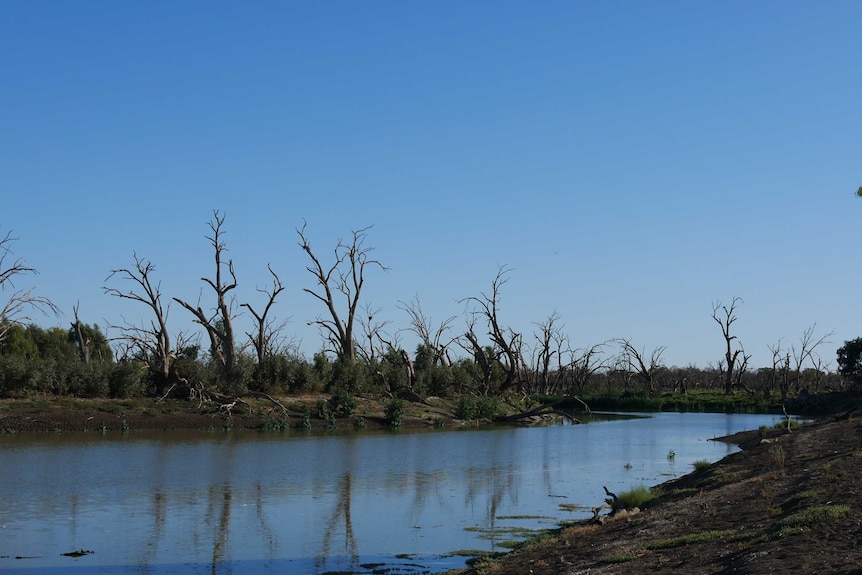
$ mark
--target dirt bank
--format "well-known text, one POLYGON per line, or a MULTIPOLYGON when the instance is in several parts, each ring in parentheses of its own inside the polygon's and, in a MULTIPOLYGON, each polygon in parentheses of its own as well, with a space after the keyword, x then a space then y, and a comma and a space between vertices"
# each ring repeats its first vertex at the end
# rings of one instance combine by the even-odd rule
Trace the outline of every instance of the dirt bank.
MULTIPOLYGON (((197 401, 167 400, 157 403, 153 399, 111 400, 64 398, 49 398, 25 400, 0 400, 0 433, 163 430, 261 429, 278 429, 282 426, 297 428, 325 429, 335 427, 348 430, 360 425, 365 429, 377 429, 391 427, 386 415, 386 403, 379 400, 358 398, 354 413, 347 417, 322 418, 317 415, 317 400, 326 400, 329 396, 303 396, 277 399, 285 410, 264 399, 248 399, 248 405, 238 404, 229 411, 212 404, 199 405, 197 401)), ((461 424, 452 415, 452 408, 443 402, 431 398, 427 405, 404 402, 404 411, 401 427, 419 427, 461 424)))
POLYGON ((851 412, 793 429, 791 433, 775 430, 763 437, 756 431, 732 438, 748 447, 705 469, 659 486, 664 494, 638 514, 599 525, 575 525, 493 561, 480 563, 465 574, 488 575, 628 574, 637 573, 671 574, 862 573, 862 492, 859 481, 862 471, 862 412, 851 412))

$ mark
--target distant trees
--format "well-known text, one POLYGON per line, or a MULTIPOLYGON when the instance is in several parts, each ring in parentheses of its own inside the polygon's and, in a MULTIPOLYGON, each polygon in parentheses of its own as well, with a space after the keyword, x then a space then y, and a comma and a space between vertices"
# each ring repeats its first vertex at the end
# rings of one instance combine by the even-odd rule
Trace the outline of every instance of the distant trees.
MULTIPOLYGON (((64 327, 45 330, 26 323, 32 310, 58 312, 51 302, 28 289, 16 290, 13 281, 35 273, 23 260, 12 258, 10 246, 14 239, 9 233, 0 242, 0 289, 13 292, 0 317, 0 395, 34 393, 125 396, 144 393, 163 395, 165 388, 177 382, 236 395, 252 392, 272 393, 317 390, 339 393, 376 393, 405 397, 468 395, 503 404, 535 402, 536 398, 608 395, 645 397, 677 390, 746 390, 752 398, 761 389, 766 400, 779 388, 783 399, 794 391, 841 388, 841 381, 816 354, 829 335, 817 336, 812 325, 793 346, 771 346, 772 366, 751 370, 750 359, 734 331, 741 299, 712 303, 712 318, 720 327, 724 342, 722 360, 705 368, 666 366, 661 359, 666 347, 640 348, 624 337, 576 348, 565 331, 560 313, 553 311, 545 320, 518 327, 507 322, 501 301, 512 270, 500 265, 487 290, 460 300, 465 313, 433 322, 416 297, 408 303, 399 300, 396 306, 407 314, 405 327, 388 328, 392 322, 367 302, 365 287, 371 269, 387 270, 367 241, 370 227, 353 230, 347 238, 338 240, 328 258, 313 249, 304 222, 296 231, 313 284, 301 289, 319 302, 321 315, 307 323, 319 327, 324 348, 308 360, 282 334, 286 323, 279 321, 274 310, 286 291, 280 275, 267 263, 270 283, 258 289, 260 304, 239 303, 237 275, 225 241, 225 214, 214 209, 207 234, 215 268, 209 276, 200 278, 211 298, 208 305, 163 294, 152 262, 133 253, 132 265, 111 270, 103 287, 104 294, 136 302, 144 321, 109 324, 112 346, 99 327, 83 322, 76 304, 73 320, 64 327), (168 332, 168 314, 173 301, 189 311, 210 345, 199 346, 199 336, 168 332), (414 350, 405 350, 398 339, 408 331, 419 339, 414 350), (467 324, 459 335, 453 327, 460 318, 467 324)), ((859 343, 854 339, 839 350, 839 362, 845 382, 860 386, 859 343)))
POLYGON ((14 283, 23 277, 38 274, 35 269, 27 265, 23 258, 12 259, 12 246, 17 239, 10 230, 0 240, 0 293, 10 294, 0 310, 0 345, 7 336, 12 327, 34 321, 29 312, 34 310, 46 315, 53 313, 59 315, 59 309, 46 297, 35 294, 36 285, 25 289, 18 289, 14 283))
POLYGON ((647 356, 645 350, 639 350, 627 339, 619 339, 617 341, 621 347, 620 357, 622 358, 622 364, 627 366, 627 371, 635 374, 639 377, 648 393, 652 394, 655 390, 655 382, 656 374, 662 366, 661 358, 666 348, 663 346, 656 348, 647 356))

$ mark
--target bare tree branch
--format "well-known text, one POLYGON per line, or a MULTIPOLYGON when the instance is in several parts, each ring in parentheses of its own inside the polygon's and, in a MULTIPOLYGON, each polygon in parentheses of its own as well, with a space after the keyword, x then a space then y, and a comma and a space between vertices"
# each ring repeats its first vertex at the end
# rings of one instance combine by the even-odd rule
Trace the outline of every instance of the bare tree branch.
POLYGON ((656 371, 661 365, 661 357, 667 347, 661 346, 653 350, 648 359, 644 350, 639 350, 627 339, 621 339, 616 340, 622 347, 621 356, 628 365, 628 369, 634 371, 642 380, 651 394, 654 390, 654 379, 656 371))
POLYGON ((130 348, 142 352, 162 376, 165 383, 169 380, 174 356, 167 324, 169 306, 163 307, 161 300, 160 284, 153 284, 150 276, 155 268, 152 263, 133 254, 134 264, 133 268, 120 268, 112 270, 105 282, 111 281, 114 277, 132 283, 132 288, 126 291, 111 287, 103 286, 103 291, 108 295, 141 303, 151 310, 153 317, 148 325, 136 326, 124 321, 124 325, 112 326, 120 330, 122 338, 130 348))
MULTIPOLYGON (((506 266, 500 266, 492 284, 492 289, 490 295, 482 292, 480 297, 473 296, 459 300, 459 303, 466 303, 475 305, 478 309, 474 313, 483 318, 487 325, 488 333, 496 351, 497 359, 505 373, 505 379, 501 385, 501 392, 521 382, 519 372, 523 362, 523 343, 522 336, 509 327, 501 325, 498 315, 500 294, 501 288, 508 280, 508 275, 512 269, 506 266), (505 362, 499 359, 505 357, 505 362)), ((475 349, 478 345, 471 327, 466 336, 475 349)))
POLYGON ((240 307, 246 307, 255 319, 256 329, 254 333, 246 332, 255 349, 259 365, 263 362, 266 356, 273 353, 273 341, 278 337, 278 333, 283 329, 285 323, 275 326, 267 317, 278 296, 284 289, 283 285, 278 276, 268 263, 267 268, 274 279, 271 289, 258 289, 257 291, 267 296, 267 302, 263 311, 259 314, 249 303, 243 303, 240 307))
POLYGON ((732 393, 734 365, 739 355, 742 351, 741 348, 733 350, 732 342, 737 337, 730 335, 732 325, 737 319, 735 313, 737 304, 743 303, 742 299, 738 297, 734 297, 730 305, 723 305, 720 301, 713 302, 713 310, 712 317, 720 327, 726 344, 725 358, 727 371, 725 373, 725 393, 728 394, 732 393))
POLYGON ((11 246, 18 238, 14 237, 10 230, 0 241, 0 292, 4 292, 8 289, 12 289, 12 294, 0 310, 0 344, 6 338, 12 326, 35 321, 28 311, 35 310, 46 316, 53 314, 59 316, 61 311, 48 297, 35 295, 36 285, 26 289, 16 290, 15 281, 19 277, 39 274, 35 269, 27 265, 24 259, 17 258, 10 262, 8 260, 12 254, 11 246))
POLYGON ((210 340, 211 352, 228 373, 233 372, 236 362, 236 340, 233 325, 234 314, 232 301, 228 301, 227 294, 238 286, 232 260, 222 261, 223 252, 227 251, 226 244, 222 238, 225 215, 214 209, 212 220, 208 223, 213 235, 206 237, 214 248, 215 280, 204 277, 200 279, 210 286, 216 295, 216 307, 212 315, 207 315, 200 305, 194 306, 179 298, 172 298, 195 316, 195 322, 203 326, 210 340), (226 266, 230 278, 229 282, 223 279, 223 270, 226 266))
POLYGON ((410 327, 406 330, 412 332, 420 338, 424 344, 432 349, 434 354, 434 363, 449 367, 451 362, 448 353, 448 348, 456 338, 451 337, 444 343, 444 335, 451 332, 452 323, 456 320, 456 316, 451 316, 438 325, 436 329, 432 329, 430 316, 425 316, 417 295, 409 304, 399 301, 397 307, 407 313, 410 318, 410 327))
POLYGON ((361 293, 365 283, 365 274, 369 266, 379 268, 384 271, 389 270, 381 262, 370 257, 373 248, 366 245, 367 233, 371 226, 352 231, 352 238, 348 243, 340 238, 333 252, 333 263, 326 269, 313 251, 305 230, 308 223, 304 222, 302 227, 296 230, 300 240, 299 245, 307 254, 311 262, 306 268, 316 280, 316 288, 303 288, 303 290, 325 305, 329 315, 307 322, 311 325, 317 325, 338 356, 345 359, 355 360, 356 354, 354 331, 361 293), (340 315, 338 297, 343 298, 346 309, 346 320, 340 315))

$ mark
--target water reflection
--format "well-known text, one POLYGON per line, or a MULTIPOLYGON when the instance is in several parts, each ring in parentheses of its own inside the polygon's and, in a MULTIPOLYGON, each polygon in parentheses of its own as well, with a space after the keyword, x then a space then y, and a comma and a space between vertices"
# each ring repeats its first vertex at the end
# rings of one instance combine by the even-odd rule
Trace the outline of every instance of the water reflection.
POLYGON ((592 506, 603 498, 602 484, 617 492, 639 482, 656 483, 687 471, 696 459, 718 460, 731 448, 705 439, 777 421, 776 417, 697 414, 662 414, 652 418, 552 428, 333 436, 255 434, 132 434, 125 439, 72 435, 0 438, 0 556, 41 556, 26 562, 0 558, 0 568, 27 574, 76 566, 76 575, 101 572, 124 573, 189 573, 236 574, 270 572, 364 571, 362 565, 381 561, 394 564, 398 553, 421 555, 402 561, 442 570, 463 565, 462 558, 434 559, 458 549, 496 549, 510 534, 499 535, 498 528, 541 526, 537 516, 571 519, 573 513, 559 509, 560 502, 592 506), (79 548, 95 550, 97 554, 72 560, 60 554, 79 548), (666 456, 671 448, 677 454, 672 462, 666 456))
POLYGON ((321 548, 317 556, 316 565, 319 571, 326 566, 328 559, 333 556, 343 555, 349 558, 349 565, 351 570, 355 570, 359 563, 359 555, 357 542, 353 534, 353 527, 351 515, 351 473, 345 473, 340 479, 337 491, 336 505, 324 530, 321 548), (344 532, 343 537, 344 548, 336 552, 332 551, 332 540, 340 535, 339 530, 343 521, 344 532))

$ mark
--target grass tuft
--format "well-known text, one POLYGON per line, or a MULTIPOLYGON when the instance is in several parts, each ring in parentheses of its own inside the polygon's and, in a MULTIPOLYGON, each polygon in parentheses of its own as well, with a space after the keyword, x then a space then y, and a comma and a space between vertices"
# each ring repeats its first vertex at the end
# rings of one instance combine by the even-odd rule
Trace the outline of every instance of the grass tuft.
POLYGON ((636 507, 643 508, 656 498, 663 494, 659 488, 650 488, 641 484, 627 491, 618 495, 619 502, 623 509, 630 509, 636 507))
POLYGON ((792 514, 776 523, 775 529, 782 531, 789 529, 803 529, 808 528, 815 524, 846 518, 851 515, 851 508, 847 505, 821 505, 817 506, 813 506, 792 514))
POLYGON ((697 543, 708 541, 719 538, 728 537, 736 534, 736 530, 712 530, 693 534, 683 536, 660 540, 648 545, 647 549, 653 550, 674 548, 697 543))

